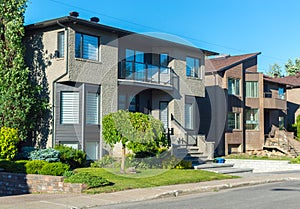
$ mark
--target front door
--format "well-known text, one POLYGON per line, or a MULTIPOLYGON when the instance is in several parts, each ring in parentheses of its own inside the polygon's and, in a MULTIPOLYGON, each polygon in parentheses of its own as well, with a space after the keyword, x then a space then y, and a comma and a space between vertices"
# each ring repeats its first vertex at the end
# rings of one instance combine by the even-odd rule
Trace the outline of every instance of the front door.
POLYGON ((164 129, 167 129, 169 127, 168 120, 168 102, 161 101, 159 104, 160 116, 159 116, 160 122, 161 120, 164 126, 164 129))

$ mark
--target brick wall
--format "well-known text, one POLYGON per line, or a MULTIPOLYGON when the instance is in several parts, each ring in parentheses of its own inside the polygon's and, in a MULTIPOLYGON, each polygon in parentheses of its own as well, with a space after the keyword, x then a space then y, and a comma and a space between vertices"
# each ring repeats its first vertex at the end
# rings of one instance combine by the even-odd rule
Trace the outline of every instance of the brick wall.
POLYGON ((9 195, 13 195, 33 193, 81 193, 85 188, 86 190, 86 185, 82 184, 78 184, 64 183, 63 181, 64 177, 58 176, 37 175, 31 174, 21 174, 1 172, 0 175, 0 196, 9 195))

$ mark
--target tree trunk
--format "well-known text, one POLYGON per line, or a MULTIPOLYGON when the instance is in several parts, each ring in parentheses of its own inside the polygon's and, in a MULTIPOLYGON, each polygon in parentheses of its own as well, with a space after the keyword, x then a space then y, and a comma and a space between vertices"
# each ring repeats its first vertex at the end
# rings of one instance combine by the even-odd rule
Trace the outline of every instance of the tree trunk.
POLYGON ((122 144, 122 151, 121 166, 120 173, 125 173, 125 162, 126 148, 125 144, 122 144))

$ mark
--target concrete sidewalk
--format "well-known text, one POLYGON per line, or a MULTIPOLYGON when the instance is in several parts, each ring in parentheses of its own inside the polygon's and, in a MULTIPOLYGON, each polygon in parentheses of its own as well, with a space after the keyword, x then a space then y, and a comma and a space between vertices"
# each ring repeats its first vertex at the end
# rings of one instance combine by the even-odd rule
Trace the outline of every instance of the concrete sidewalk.
POLYGON ((111 193, 106 193, 93 195, 81 194, 34 194, 11 196, 0 197, 0 209, 44 209, 71 209, 88 208, 98 206, 113 204, 146 200, 171 196, 175 196, 194 193, 208 192, 244 186, 254 185, 277 182, 296 180, 300 180, 300 173, 294 173, 274 174, 257 175, 253 175, 237 179, 233 179, 213 181, 188 184, 184 184, 140 189, 135 189, 111 193))

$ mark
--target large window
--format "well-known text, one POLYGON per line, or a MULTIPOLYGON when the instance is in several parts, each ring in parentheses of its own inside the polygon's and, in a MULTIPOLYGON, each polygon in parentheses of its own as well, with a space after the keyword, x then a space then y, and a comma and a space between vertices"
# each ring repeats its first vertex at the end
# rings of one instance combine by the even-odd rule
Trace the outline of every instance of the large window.
POLYGON ((144 52, 130 49, 126 49, 126 70, 125 74, 126 78, 134 78, 135 80, 139 80, 143 81, 145 77, 145 73, 144 56, 144 52), (135 73, 134 75, 132 74, 135 73))
POLYGON ((238 113, 228 112, 228 128, 229 130, 236 129, 240 129, 240 113, 238 113))
POLYGON ((168 54, 160 54, 160 67, 168 67, 169 61, 169 59, 168 54))
POLYGON ((278 93, 279 99, 283 99, 284 100, 285 99, 285 95, 284 90, 285 92, 284 88, 278 88, 278 93))
POLYGON ((87 157, 86 155, 87 160, 97 160, 99 157, 99 142, 86 142, 85 147, 85 151, 87 155, 87 157))
POLYGON ((64 49, 65 35, 64 30, 63 32, 59 32, 58 34, 57 43, 57 50, 58 54, 56 56, 59 58, 63 58, 64 56, 64 49))
POLYGON ((251 81, 247 81, 246 84, 246 97, 251 98, 258 98, 258 82, 251 81))
POLYGON ((61 92, 61 109, 60 116, 61 124, 78 124, 79 122, 79 92, 61 92))
POLYGON ((98 93, 94 93, 88 92, 87 95, 87 101, 86 106, 87 104, 86 111, 86 123, 89 124, 99 124, 99 95, 98 93))
POLYGON ((80 58, 94 60, 98 60, 99 58, 98 52, 99 48, 99 38, 94 36, 87 35, 79 33, 76 33, 75 44, 75 56, 76 58, 80 58))
POLYGON ((185 106, 185 128, 189 129, 193 129, 193 104, 191 103, 186 103, 185 106))
POLYGON ((228 94, 235 95, 240 95, 240 79, 228 78, 228 94))
POLYGON ((202 78, 202 76, 200 70, 200 62, 198 58, 186 57, 186 76, 190 77, 201 78, 202 78))
POLYGON ((259 128, 259 113, 258 109, 246 109, 246 129, 251 130, 258 130, 259 128))

